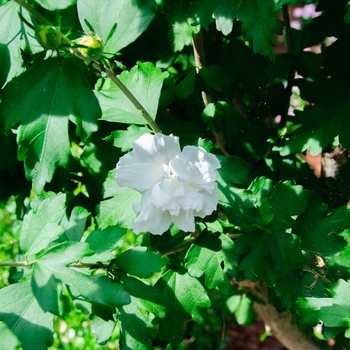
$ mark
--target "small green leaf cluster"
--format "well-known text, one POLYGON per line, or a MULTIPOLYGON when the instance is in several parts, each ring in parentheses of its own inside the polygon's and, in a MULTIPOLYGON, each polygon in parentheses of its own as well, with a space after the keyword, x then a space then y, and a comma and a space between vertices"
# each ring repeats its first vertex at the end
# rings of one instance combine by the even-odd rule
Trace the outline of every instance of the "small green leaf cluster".
MULTIPOLYGON (((350 348, 349 300, 350 260, 350 161, 349 95, 350 91, 349 38, 349 5, 346 0, 299 1, 293 0, 197 0, 193 1, 137 0, 36 0, 0 2, 0 38, 0 145, 4 155, 0 159, 0 238, 0 267, 7 266, 0 274, 0 338, 6 349, 46 349, 57 343, 57 323, 81 313, 89 320, 95 341, 102 347, 111 339, 116 340, 120 349, 204 349, 223 348, 226 330, 233 321, 245 326, 252 323, 262 307, 272 307, 278 313, 290 314, 308 348, 326 346, 326 340, 334 338, 339 347, 350 348), (137 236, 131 229, 136 218, 133 204, 140 201, 140 193, 116 184, 116 164, 142 134, 160 132, 179 136, 181 146, 194 145, 214 154, 221 164, 217 179, 220 195, 217 211, 197 222, 195 232, 183 232, 173 225, 161 236, 144 232, 137 236)), ((278 320, 271 331, 280 334, 278 320)), ((288 334, 279 337, 282 343, 288 334)))

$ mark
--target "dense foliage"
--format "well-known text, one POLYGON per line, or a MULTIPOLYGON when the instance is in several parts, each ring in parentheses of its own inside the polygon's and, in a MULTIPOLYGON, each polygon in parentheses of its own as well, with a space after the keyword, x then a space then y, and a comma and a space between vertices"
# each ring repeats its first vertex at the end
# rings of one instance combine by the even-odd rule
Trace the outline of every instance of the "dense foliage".
MULTIPOLYGON (((350 145, 350 55, 350 14, 345 0, 296 1, 292 0, 26 0, 10 1, 2 0, 0 8, 0 52, 1 118, 0 199, 2 203, 0 230, 3 242, 1 252, 0 329, 1 349, 45 349, 51 346, 61 348, 59 329, 64 319, 77 320, 82 329, 90 327, 97 344, 119 344, 120 349, 214 349, 224 346, 225 325, 233 320, 243 325, 249 325, 262 307, 271 308, 289 317, 296 333, 285 334, 278 339, 288 347, 288 336, 303 339, 305 349, 326 347, 330 338, 337 347, 350 348, 350 274, 350 163, 347 158, 350 145), (117 186, 115 165, 141 135, 160 132, 178 136, 182 148, 189 145, 198 146, 215 155, 221 164, 217 180, 220 195, 217 211, 197 221, 195 232, 183 232, 173 224, 161 236, 145 232, 137 235, 131 230, 137 216, 132 205, 140 199, 139 193, 130 188, 117 186)), ((79 330, 87 342, 90 332, 79 330)))

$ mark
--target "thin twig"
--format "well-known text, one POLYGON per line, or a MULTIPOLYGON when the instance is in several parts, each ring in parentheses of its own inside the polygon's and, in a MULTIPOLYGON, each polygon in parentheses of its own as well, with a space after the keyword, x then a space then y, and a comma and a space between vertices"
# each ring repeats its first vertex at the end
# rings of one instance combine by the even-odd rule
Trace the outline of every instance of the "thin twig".
POLYGON ((193 238, 175 247, 168 250, 165 250, 161 252, 162 257, 163 256, 167 256, 173 254, 174 254, 183 250, 189 247, 196 239, 197 238, 193 238))
MULTIPOLYGON (((286 90, 286 104, 284 112, 282 113, 280 125, 282 126, 285 125, 289 107, 290 103, 290 98, 292 90, 293 83, 295 76, 296 70, 295 72, 294 63, 293 61, 292 64, 289 70, 288 76, 288 80, 286 90)), ((283 16, 283 17, 285 28, 287 44, 287 48, 289 55, 294 56, 294 47, 291 28, 290 24, 290 20, 288 6, 287 4, 286 4, 282 6, 283 16)))
MULTIPOLYGON (((150 126, 155 133, 159 133, 162 131, 146 110, 138 100, 113 72, 109 67, 103 66, 103 70, 105 71, 107 76, 113 81, 113 83, 119 87, 125 95, 135 107, 150 126)), ((25 0, 14 0, 24 8, 35 18, 40 22, 44 24, 53 25, 49 21, 28 4, 25 0)), ((79 50, 74 48, 70 48, 69 52, 74 55, 88 63, 90 63, 91 59, 82 55, 79 50)), ((95 61, 92 66, 97 70, 101 72, 102 70, 100 65, 95 61)), ((70 46, 72 42, 66 37, 62 39, 64 44, 70 46)))
POLYGON ((0 266, 13 267, 29 267, 34 263, 29 263, 26 261, 2 261, 1 263, 0 261, 0 266))
MULTIPOLYGON (((199 33, 193 36, 193 48, 197 75, 199 73, 203 66, 206 66, 205 55, 205 51, 202 30, 199 33)), ((222 133, 212 130, 213 136, 214 134, 216 144, 218 145, 221 151, 225 155, 230 155, 225 146, 225 141, 222 133)), ((202 92, 202 98, 204 106, 207 107, 209 103, 210 103, 212 99, 210 95, 203 91, 202 92)))

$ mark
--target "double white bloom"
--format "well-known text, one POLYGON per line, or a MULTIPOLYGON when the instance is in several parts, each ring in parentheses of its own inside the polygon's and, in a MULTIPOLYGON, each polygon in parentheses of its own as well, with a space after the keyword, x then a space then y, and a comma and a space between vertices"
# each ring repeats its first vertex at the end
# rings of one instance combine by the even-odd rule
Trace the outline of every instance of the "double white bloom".
POLYGON ((212 213, 216 208, 219 197, 218 187, 216 182, 217 170, 221 165, 215 156, 206 152, 202 147, 186 146, 181 153, 178 137, 172 135, 168 136, 159 133, 155 135, 145 134, 133 143, 133 150, 119 159, 116 169, 116 180, 119 186, 133 188, 142 194, 141 201, 133 205, 133 209, 138 215, 133 227, 134 232, 138 233, 147 231, 156 234, 161 234, 167 230, 172 222, 180 229, 187 232, 195 231, 194 217, 204 217, 212 213))

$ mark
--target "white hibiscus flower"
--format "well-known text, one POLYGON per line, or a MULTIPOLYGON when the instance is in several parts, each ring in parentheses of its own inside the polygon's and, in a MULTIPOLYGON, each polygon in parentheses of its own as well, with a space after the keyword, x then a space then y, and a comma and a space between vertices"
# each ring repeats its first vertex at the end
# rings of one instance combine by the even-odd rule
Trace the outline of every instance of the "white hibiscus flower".
POLYGON ((133 205, 133 209, 138 215, 132 228, 136 233, 148 231, 154 234, 162 234, 167 230, 172 222, 180 229, 187 232, 195 231, 194 217, 204 217, 212 213, 216 208, 219 197, 218 187, 216 181, 218 168, 220 168, 220 163, 214 155, 207 152, 202 147, 186 146, 181 153, 178 137, 172 135, 168 136, 159 133, 155 135, 145 134, 133 143, 133 150, 119 159, 116 169, 116 180, 119 186, 133 188, 142 194, 141 201, 133 205))

